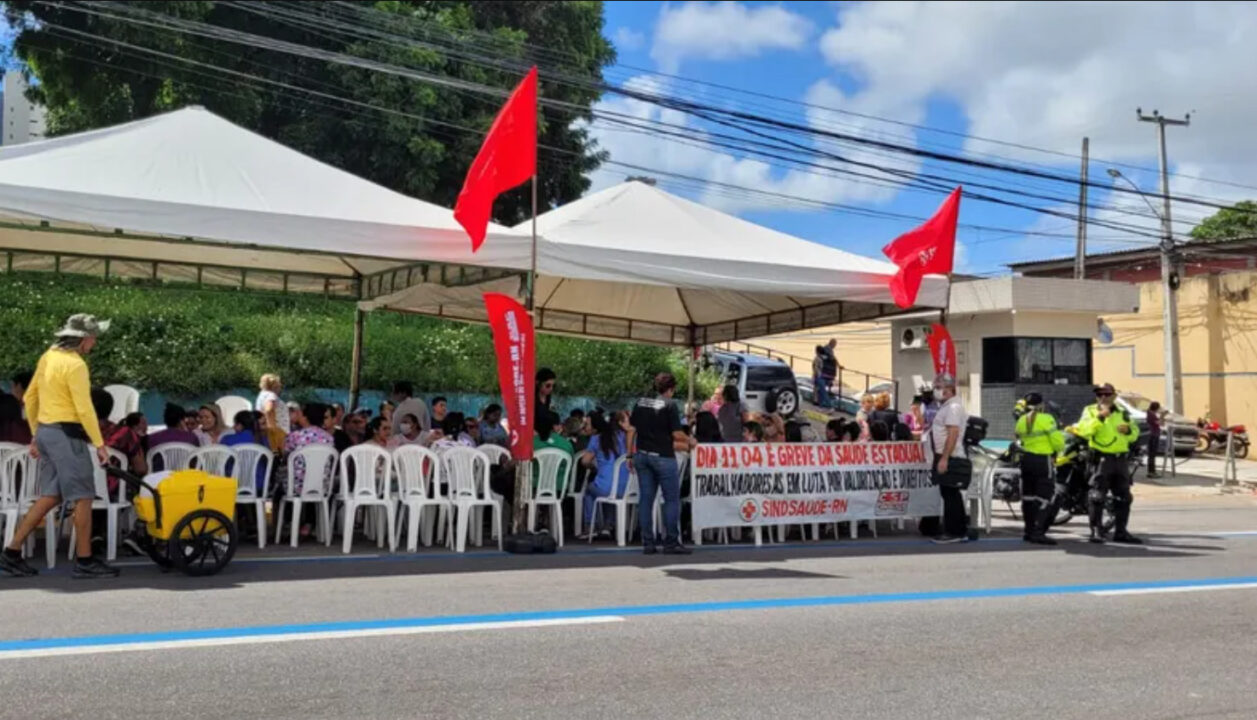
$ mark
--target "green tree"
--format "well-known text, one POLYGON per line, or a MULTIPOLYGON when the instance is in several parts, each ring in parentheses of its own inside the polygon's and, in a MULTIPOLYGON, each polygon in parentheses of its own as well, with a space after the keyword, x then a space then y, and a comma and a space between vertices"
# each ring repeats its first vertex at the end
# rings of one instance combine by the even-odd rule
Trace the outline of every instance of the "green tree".
MULTIPOLYGON (((49 135, 57 135, 112 125, 195 104, 318 159, 408 195, 452 207, 466 170, 503 99, 373 70, 144 25, 166 16, 396 65, 434 75, 506 89, 517 83, 527 63, 541 66, 541 95, 564 103, 565 110, 546 109, 539 120, 539 143, 558 150, 541 155, 539 201, 544 208, 575 200, 590 186, 586 176, 606 158, 578 120, 590 120, 589 106, 598 98, 603 68, 616 57, 603 35, 602 2, 372 2, 375 12, 347 24, 346 4, 330 2, 275 3, 251 9, 224 3, 151 1, 85 5, 95 12, 130 17, 133 21, 94 15, 67 5, 11 0, 3 5, 10 23, 19 30, 13 51, 39 81, 29 93, 48 108, 49 135), (318 91, 321 97, 272 83, 318 91), (128 45, 165 53, 164 58, 128 45)), ((495 205, 495 219, 508 225, 529 216, 530 194, 522 188, 507 194, 495 205)))
POLYGON ((1211 242, 1239 238, 1257 238, 1257 201, 1241 201, 1228 208, 1223 208, 1204 220, 1190 231, 1191 237, 1196 241, 1211 242))

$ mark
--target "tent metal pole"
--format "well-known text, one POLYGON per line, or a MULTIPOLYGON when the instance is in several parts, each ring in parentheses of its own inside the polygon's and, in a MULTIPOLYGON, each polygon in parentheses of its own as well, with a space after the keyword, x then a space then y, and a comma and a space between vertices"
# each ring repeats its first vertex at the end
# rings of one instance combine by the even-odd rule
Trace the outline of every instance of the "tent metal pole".
POLYGON ((688 381, 687 410, 693 406, 695 402, 696 392, 695 384, 696 380, 696 361, 700 348, 696 346, 690 348, 688 360, 688 381))
POLYGON ((349 399, 347 411, 351 412, 357 408, 360 394, 360 383, 361 379, 365 313, 361 308, 355 307, 353 344, 349 399))

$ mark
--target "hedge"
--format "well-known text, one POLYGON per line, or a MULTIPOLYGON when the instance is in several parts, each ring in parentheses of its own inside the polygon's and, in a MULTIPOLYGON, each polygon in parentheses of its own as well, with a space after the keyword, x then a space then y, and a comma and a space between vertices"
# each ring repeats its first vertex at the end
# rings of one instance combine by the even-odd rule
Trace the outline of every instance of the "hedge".
MULTIPOLYGON (((141 282, 34 273, 13 273, 0 278, 0 377, 7 378, 19 370, 32 367, 66 317, 83 311, 113 320, 113 326, 91 358, 94 383, 120 383, 173 395, 195 395, 238 387, 253 387, 261 373, 279 372, 288 387, 344 388, 348 386, 352 348, 353 304, 347 301, 289 294, 263 294, 141 282)), ((492 338, 487 327, 383 312, 366 315, 363 388, 385 389, 395 380, 411 380, 418 391, 498 393, 492 338)), ((538 339, 538 365, 552 367, 559 375, 564 393, 614 400, 641 392, 655 372, 671 370, 685 388, 685 353, 658 347, 544 336, 538 339)), ((701 374, 698 392, 704 397, 714 386, 717 378, 701 374)))

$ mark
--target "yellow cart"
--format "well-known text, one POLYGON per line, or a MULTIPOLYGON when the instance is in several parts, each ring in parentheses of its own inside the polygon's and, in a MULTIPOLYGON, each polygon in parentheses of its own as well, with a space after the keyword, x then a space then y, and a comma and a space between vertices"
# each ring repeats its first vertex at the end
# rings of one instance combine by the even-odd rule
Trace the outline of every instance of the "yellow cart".
POLYGON ((183 470, 171 472, 154 486, 130 473, 109 466, 107 472, 136 490, 133 502, 138 522, 133 538, 162 569, 175 568, 188 575, 203 576, 217 574, 230 562, 238 547, 238 531, 233 519, 237 494, 237 483, 234 479, 212 476, 200 470, 183 470))

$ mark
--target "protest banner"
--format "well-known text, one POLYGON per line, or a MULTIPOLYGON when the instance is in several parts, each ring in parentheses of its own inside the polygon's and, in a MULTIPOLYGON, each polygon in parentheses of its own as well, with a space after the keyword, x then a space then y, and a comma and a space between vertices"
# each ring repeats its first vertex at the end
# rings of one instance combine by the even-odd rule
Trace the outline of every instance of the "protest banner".
POLYGON ((916 442, 846 444, 824 443, 777 444, 726 444, 698 445, 693 452, 692 498, 695 529, 725 527, 824 523, 857 520, 936 516, 942 511, 938 489, 931 483, 929 463, 923 444, 916 442))

